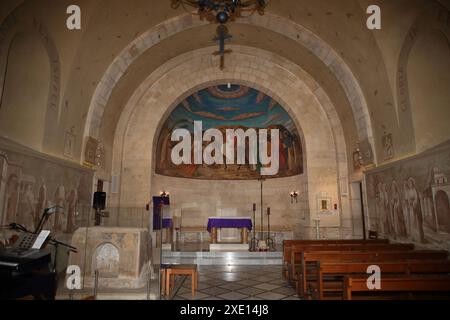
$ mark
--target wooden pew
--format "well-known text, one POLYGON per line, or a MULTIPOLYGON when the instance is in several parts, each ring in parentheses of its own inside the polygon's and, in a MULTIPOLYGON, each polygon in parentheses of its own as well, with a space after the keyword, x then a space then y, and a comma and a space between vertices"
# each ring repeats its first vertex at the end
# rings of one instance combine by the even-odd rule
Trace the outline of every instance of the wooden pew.
POLYGON ((382 278, 387 275, 410 275, 417 274, 450 275, 450 260, 436 261, 431 260, 429 261, 415 261, 393 262, 379 262, 375 263, 365 262, 325 262, 327 263, 317 262, 315 266, 316 270, 316 276, 314 289, 316 298, 323 300, 325 292, 342 293, 344 287, 343 282, 344 276, 364 276, 367 280, 369 276, 366 271, 370 266, 375 264, 381 268, 382 278), (324 286, 328 283, 327 278, 330 285, 324 286))
POLYGON ((361 252, 370 251, 378 251, 382 252, 387 251, 409 251, 414 250, 414 244, 387 244, 369 243, 367 244, 342 244, 320 245, 311 246, 307 245, 295 245, 291 247, 291 257, 288 263, 286 263, 287 274, 285 278, 291 283, 296 280, 295 265, 302 261, 300 260, 302 252, 334 251, 363 251, 361 252))
POLYGON ((381 290, 370 290, 367 285, 367 277, 360 277, 346 276, 344 280, 344 300, 352 300, 354 297, 353 293, 370 293, 370 297, 374 298, 381 293, 390 293, 394 292, 399 293, 407 293, 414 294, 427 292, 430 293, 445 293, 450 295, 450 277, 418 277, 414 276, 394 277, 386 277, 382 278, 381 290))
POLYGON ((377 251, 372 252, 370 251, 363 252, 359 251, 352 252, 348 251, 334 251, 300 252, 300 261, 294 265, 294 273, 296 273, 297 284, 296 282, 298 294, 301 296, 305 296, 307 287, 307 266, 319 262, 323 263, 330 262, 386 262, 390 261, 427 260, 444 260, 448 258, 448 251, 426 250, 420 251, 385 251, 381 252, 377 251))
POLYGON ((292 246, 297 245, 324 246, 322 245, 351 244, 357 245, 370 244, 389 244, 389 240, 387 239, 366 240, 360 239, 343 239, 339 240, 283 240, 283 274, 286 278, 288 274, 286 266, 291 260, 291 250, 292 246))

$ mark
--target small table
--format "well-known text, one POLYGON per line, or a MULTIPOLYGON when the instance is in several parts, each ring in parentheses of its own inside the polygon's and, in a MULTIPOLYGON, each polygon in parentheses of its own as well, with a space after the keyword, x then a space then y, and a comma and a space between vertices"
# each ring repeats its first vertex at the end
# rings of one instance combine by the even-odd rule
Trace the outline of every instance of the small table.
POLYGON ((248 244, 248 232, 252 230, 253 226, 252 221, 250 217, 210 217, 208 223, 208 230, 211 234, 211 238, 212 244, 218 244, 217 235, 217 230, 223 228, 232 228, 241 229, 241 244, 248 244))
POLYGON ((165 243, 172 243, 173 241, 173 219, 171 218, 163 218, 162 221, 162 228, 163 230, 166 229, 166 239, 165 243))
POLYGON ((166 268, 165 283, 165 293, 167 297, 170 297, 170 291, 174 286, 174 277, 177 275, 182 275, 191 276, 191 283, 192 297, 195 297, 195 293, 198 285, 198 280, 197 265, 171 265, 166 268))

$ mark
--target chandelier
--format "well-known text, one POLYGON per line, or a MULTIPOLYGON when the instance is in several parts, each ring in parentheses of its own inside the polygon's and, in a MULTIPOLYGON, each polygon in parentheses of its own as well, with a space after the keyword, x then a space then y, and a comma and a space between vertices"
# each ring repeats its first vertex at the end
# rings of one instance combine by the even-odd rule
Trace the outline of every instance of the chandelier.
POLYGON ((233 21, 237 18, 250 16, 257 12, 261 15, 263 15, 266 7, 269 0, 171 0, 172 4, 171 5, 174 10, 182 6, 189 13, 199 15, 201 20, 206 20, 210 22, 216 22, 221 24, 225 24, 229 21, 233 21))

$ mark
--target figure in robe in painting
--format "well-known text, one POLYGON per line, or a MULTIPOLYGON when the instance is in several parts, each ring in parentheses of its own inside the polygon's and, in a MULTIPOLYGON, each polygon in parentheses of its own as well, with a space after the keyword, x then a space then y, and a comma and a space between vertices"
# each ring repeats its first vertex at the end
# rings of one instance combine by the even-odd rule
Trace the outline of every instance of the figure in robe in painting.
MULTIPOLYGON (((285 169, 287 169, 287 171, 291 171, 295 170, 295 158, 294 141, 292 137, 292 136, 288 130, 283 130, 281 141, 281 146, 282 144, 284 149, 283 152, 284 156, 286 160, 285 169)), ((280 169, 282 168, 281 165, 281 160, 280 163, 280 169)), ((280 156, 281 154, 281 149, 280 151, 280 156)))
POLYGON ((5 224, 12 223, 16 219, 16 215, 18 203, 19 195, 19 180, 17 176, 15 175, 11 175, 8 180, 7 184, 6 203, 6 214, 4 220, 5 224))
POLYGON ((33 188, 31 184, 27 184, 26 187, 24 194, 24 201, 26 213, 24 219, 25 219, 24 224, 27 228, 31 228, 32 227, 34 223, 35 209, 35 196, 33 190, 33 188))
POLYGON ((398 186, 395 180, 392 182, 391 193, 391 209, 393 221, 395 221, 395 227, 396 233, 399 237, 403 238, 407 237, 406 225, 404 216, 402 208, 402 203, 398 186))
POLYGON ((382 182, 379 182, 376 187, 377 193, 377 199, 376 206, 378 215, 379 225, 381 228, 382 232, 386 235, 390 234, 389 233, 388 214, 386 210, 386 203, 384 190, 382 182))
POLYGON ((75 217, 78 200, 78 193, 76 188, 74 188, 67 194, 66 198, 67 208, 67 216, 66 233, 73 233, 75 228, 75 217))
POLYGON ((409 209, 408 194, 409 196, 409 189, 407 180, 406 179, 403 183, 402 196, 402 207, 403 215, 405 219, 406 230, 407 236, 411 236, 412 228, 412 222, 410 218, 409 209))
MULTIPOLYGON (((56 189, 55 193, 54 198, 55 205, 64 208, 65 198, 66 193, 63 185, 61 185, 56 189)), ((63 229, 64 221, 64 216, 60 214, 55 214, 53 227, 55 232, 56 231, 62 231, 63 229)))
POLYGON ((42 214, 43 214, 43 212, 47 207, 48 203, 47 196, 47 188, 45 184, 44 178, 41 178, 41 185, 39 189, 34 218, 34 228, 37 228, 38 225, 42 214))
POLYGON ((419 193, 416 188, 415 184, 415 180, 412 178, 408 178, 408 209, 410 217, 411 225, 411 235, 414 241, 424 242, 423 219, 419 193))
POLYGON ((396 233, 395 234, 394 221, 390 208, 389 195, 387 188, 387 186, 384 182, 382 185, 382 189, 384 204, 384 211, 386 215, 386 219, 385 221, 386 225, 386 229, 388 233, 389 234, 395 237, 396 233))

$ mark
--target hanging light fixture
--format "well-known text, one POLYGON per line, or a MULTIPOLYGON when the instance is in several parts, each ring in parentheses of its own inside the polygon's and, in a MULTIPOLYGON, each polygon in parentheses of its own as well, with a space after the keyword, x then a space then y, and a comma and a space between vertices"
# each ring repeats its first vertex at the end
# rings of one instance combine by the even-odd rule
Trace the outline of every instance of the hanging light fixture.
POLYGON ((212 22, 216 22, 221 24, 225 24, 229 21, 233 21, 237 18, 250 16, 257 12, 261 15, 264 15, 265 9, 269 0, 171 0, 172 4, 171 5, 174 10, 181 6, 188 12, 199 15, 201 20, 206 20, 212 22))

